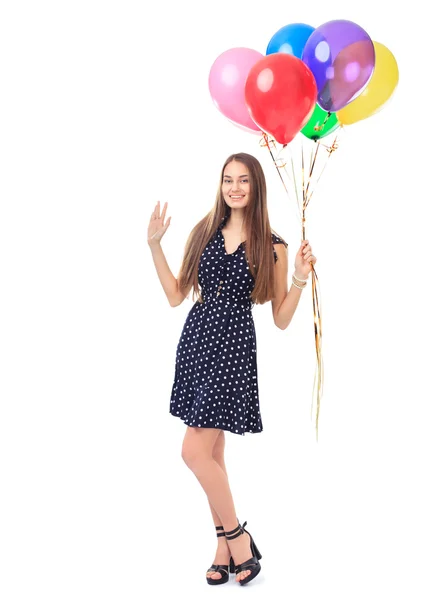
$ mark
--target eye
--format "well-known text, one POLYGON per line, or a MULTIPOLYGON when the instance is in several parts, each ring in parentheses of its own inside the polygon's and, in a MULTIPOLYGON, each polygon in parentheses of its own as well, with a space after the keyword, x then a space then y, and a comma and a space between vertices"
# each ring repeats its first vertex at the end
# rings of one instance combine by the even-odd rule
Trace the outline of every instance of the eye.
POLYGON ((242 183, 248 183, 249 182, 248 179, 244 179, 243 178, 242 183))
POLYGON ((224 178, 224 183, 228 184, 231 183, 231 180, 225 179, 224 178))

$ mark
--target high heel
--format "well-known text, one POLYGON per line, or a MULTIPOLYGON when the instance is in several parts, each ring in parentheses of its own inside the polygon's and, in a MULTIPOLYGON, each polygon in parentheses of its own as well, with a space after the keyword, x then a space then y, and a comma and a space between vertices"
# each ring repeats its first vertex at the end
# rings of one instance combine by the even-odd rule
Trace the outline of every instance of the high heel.
MULTIPOLYGON (((219 585, 228 582, 229 578, 229 572, 234 574, 235 567, 234 562, 231 556, 229 565, 218 565, 214 564, 209 568, 207 572, 218 572, 221 574, 221 578, 217 579, 210 577, 206 577, 208 584, 213 585, 219 585)), ((221 537, 225 536, 225 534, 223 526, 216 526, 216 531, 222 531, 219 533, 217 533, 217 537, 221 537)))
POLYGON ((245 532, 250 536, 250 548, 253 556, 241 564, 235 566, 235 573, 237 574, 245 570, 249 570, 250 574, 239 581, 240 585, 244 585, 251 581, 259 574, 261 567, 259 561, 262 557, 250 533, 245 528, 247 521, 241 526, 240 524, 233 530, 229 532, 225 532, 226 539, 230 541, 237 538, 245 532))

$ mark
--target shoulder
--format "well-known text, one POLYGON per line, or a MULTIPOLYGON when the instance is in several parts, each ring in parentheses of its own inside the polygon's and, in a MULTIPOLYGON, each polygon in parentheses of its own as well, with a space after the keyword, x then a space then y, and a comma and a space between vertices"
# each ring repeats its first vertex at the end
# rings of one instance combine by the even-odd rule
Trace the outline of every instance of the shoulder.
POLYGON ((287 264, 288 258, 288 254, 287 245, 280 243, 282 244, 279 244, 273 245, 273 252, 275 260, 275 264, 277 261, 279 262, 283 265, 287 264))
POLYGON ((272 241, 273 244, 282 244, 286 247, 288 247, 288 244, 284 239, 277 235, 272 231, 271 233, 272 241))
POLYGON ((285 240, 276 234, 272 230, 271 234, 275 264, 280 258, 282 263, 286 256, 288 244, 285 240))

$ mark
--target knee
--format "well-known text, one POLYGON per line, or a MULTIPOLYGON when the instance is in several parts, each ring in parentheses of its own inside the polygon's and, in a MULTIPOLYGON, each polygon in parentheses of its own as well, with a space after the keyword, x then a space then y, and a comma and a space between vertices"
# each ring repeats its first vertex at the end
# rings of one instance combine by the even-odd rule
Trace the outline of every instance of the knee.
POLYGON ((213 450, 212 458, 219 464, 221 464, 223 462, 224 458, 224 451, 223 447, 219 446, 217 448, 216 446, 213 450))
POLYGON ((223 432, 222 432, 215 444, 213 448, 212 458, 217 462, 220 464, 224 461, 224 457, 225 441, 223 436, 223 432))
POLYGON ((192 444, 184 443, 182 447, 181 455, 183 460, 186 464, 188 468, 195 472, 195 471, 199 470, 200 466, 203 462, 205 457, 198 447, 192 444))
POLYGON ((191 445, 184 443, 183 443, 182 447, 181 456, 183 460, 190 469, 192 464, 193 465, 195 458, 195 454, 196 454, 194 449, 191 445))

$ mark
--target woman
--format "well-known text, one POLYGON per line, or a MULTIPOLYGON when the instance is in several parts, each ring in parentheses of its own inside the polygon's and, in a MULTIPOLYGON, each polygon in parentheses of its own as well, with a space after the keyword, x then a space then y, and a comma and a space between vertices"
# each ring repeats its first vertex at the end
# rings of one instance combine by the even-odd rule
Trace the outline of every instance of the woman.
POLYGON ((287 328, 297 307, 302 289, 306 286, 311 267, 316 261, 308 241, 303 241, 296 255, 292 286, 288 292, 288 270, 287 243, 271 231, 268 215, 265 177, 258 159, 248 154, 240 153, 229 156, 223 167, 214 207, 193 229, 187 242, 179 275, 175 278, 168 267, 160 242, 170 224, 171 216, 165 221, 167 202, 161 214, 159 201, 152 213, 148 229, 148 241, 158 276, 171 306, 175 307, 182 303, 192 288, 198 299, 188 313, 177 348, 175 374, 170 403, 170 413, 182 419, 187 426, 181 456, 199 481, 207 496, 218 537, 217 550, 213 564, 206 574, 207 582, 212 585, 228 582, 230 572, 235 572, 237 581, 243 586, 259 574, 261 556, 251 536, 238 521, 224 462, 225 430, 240 435, 262 431, 257 381, 256 342, 251 306, 271 300, 274 324, 282 330, 287 328))

